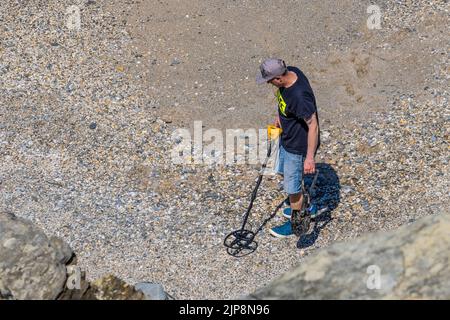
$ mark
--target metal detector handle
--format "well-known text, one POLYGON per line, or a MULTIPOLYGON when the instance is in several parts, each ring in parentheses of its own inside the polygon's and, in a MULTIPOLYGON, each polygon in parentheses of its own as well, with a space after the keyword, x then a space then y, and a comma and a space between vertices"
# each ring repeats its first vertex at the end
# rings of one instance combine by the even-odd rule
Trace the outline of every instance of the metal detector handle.
POLYGON ((311 194, 312 196, 312 193, 314 190, 316 182, 318 177, 319 171, 317 168, 314 176, 313 181, 309 189, 310 196, 311 194))
POLYGON ((272 125, 268 125, 267 127, 268 139, 271 140, 275 140, 280 136, 282 132, 282 128, 272 125))

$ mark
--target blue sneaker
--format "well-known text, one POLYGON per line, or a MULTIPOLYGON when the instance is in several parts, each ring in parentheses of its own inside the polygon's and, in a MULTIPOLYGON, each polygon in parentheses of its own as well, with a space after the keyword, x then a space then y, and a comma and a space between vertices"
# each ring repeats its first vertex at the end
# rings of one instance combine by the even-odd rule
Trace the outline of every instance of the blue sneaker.
POLYGON ((291 223, 292 222, 288 221, 283 224, 270 229, 269 231, 272 236, 280 238, 288 237, 292 235, 293 235, 293 233, 291 223))
POLYGON ((291 208, 289 207, 285 208, 284 207, 282 214, 282 216, 288 219, 292 218, 291 217, 291 208))
POLYGON ((318 215, 318 206, 316 204, 312 204, 308 210, 312 219, 316 218, 318 215))
MULTIPOLYGON (((312 219, 316 218, 318 215, 318 210, 317 205, 313 204, 308 210, 310 213, 312 219)), ((283 211, 282 216, 288 219, 292 218, 291 217, 291 209, 289 206, 288 208, 284 208, 283 211)))

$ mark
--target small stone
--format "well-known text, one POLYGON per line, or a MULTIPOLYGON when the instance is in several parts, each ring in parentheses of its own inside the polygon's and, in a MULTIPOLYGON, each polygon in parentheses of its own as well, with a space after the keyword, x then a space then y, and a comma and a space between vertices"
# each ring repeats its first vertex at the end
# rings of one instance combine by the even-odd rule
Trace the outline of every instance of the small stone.
POLYGON ((172 66, 176 65, 181 64, 181 60, 180 62, 177 58, 174 58, 171 63, 170 66, 172 66))
POLYGON ((361 204, 363 208, 365 211, 369 211, 370 207, 369 202, 367 200, 363 200, 362 202, 361 200, 361 204))
POLYGON ((351 194, 355 192, 355 189, 353 187, 344 185, 344 186, 341 187, 342 192, 346 194, 351 194))
POLYGON ((162 116, 162 121, 166 123, 172 123, 172 119, 170 117, 166 116, 164 116, 163 118, 162 116))
POLYGON ((330 137, 330 133, 329 132, 324 130, 325 131, 321 131, 320 136, 321 134, 321 138, 326 139, 328 139, 330 137))
POLYGON ((97 126, 96 122, 92 122, 89 126, 89 127, 91 130, 95 130, 97 127, 97 126))

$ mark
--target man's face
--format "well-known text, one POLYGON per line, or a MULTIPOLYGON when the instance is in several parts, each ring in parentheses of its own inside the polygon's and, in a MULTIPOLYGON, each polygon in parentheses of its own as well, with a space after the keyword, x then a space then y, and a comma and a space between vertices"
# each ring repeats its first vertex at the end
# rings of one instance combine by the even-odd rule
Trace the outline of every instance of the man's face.
POLYGON ((268 81, 267 83, 269 83, 279 88, 283 86, 283 82, 282 77, 277 77, 273 78, 274 79, 268 81))

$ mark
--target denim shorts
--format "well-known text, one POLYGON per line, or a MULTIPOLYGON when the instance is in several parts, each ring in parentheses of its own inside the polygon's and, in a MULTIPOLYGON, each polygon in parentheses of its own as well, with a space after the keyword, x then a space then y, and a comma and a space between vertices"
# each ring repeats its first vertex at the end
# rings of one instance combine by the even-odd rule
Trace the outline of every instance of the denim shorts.
POLYGON ((301 155, 291 153, 286 151, 280 144, 279 147, 279 160, 278 164, 277 173, 283 175, 284 179, 283 183, 285 192, 290 195, 297 194, 301 192, 301 184, 303 173, 303 169, 304 157, 301 155))

